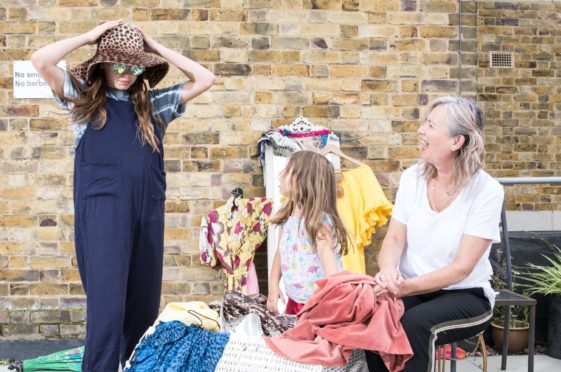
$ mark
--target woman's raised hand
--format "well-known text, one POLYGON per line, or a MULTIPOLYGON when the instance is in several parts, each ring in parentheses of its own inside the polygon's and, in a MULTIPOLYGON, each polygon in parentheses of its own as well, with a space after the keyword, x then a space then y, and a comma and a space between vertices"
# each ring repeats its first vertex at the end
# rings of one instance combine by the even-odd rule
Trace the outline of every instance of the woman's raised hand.
POLYGON ((123 23, 123 21, 121 20, 114 20, 112 21, 108 21, 101 24, 95 27, 89 31, 85 33, 87 41, 86 44, 95 44, 101 35, 108 30, 117 26, 123 23))
POLYGON ((144 50, 149 53, 159 54, 157 50, 158 43, 149 35, 144 31, 137 26, 135 26, 142 34, 144 41, 144 50))

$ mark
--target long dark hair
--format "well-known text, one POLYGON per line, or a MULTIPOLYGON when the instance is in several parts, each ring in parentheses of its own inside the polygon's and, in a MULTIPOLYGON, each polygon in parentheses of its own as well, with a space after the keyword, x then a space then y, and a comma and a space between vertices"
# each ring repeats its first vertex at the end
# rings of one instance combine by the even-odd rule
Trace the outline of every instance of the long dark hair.
MULTIPOLYGON (((78 98, 71 98, 65 97, 65 100, 74 103, 70 112, 74 121, 82 123, 88 123, 96 129, 102 129, 105 125, 107 117, 107 112, 105 108, 106 98, 106 94, 108 87, 104 72, 100 65, 97 65, 92 75, 93 84, 83 87, 74 76, 70 75, 72 84, 78 93, 78 98)), ((139 75, 128 91, 128 92, 138 118, 138 130, 141 143, 148 143, 155 152, 159 152, 158 146, 160 142, 152 124, 152 106, 148 94, 148 88, 143 78, 143 75, 139 75)), ((163 131, 164 126, 160 118, 156 118, 163 131)))

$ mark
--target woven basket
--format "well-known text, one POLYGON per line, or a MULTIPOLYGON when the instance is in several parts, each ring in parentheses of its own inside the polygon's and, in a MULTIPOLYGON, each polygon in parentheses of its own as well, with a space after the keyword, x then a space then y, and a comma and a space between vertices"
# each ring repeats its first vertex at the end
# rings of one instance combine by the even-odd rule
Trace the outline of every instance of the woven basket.
POLYGON ((251 313, 227 322, 220 311, 223 331, 230 333, 230 339, 219 362, 215 371, 224 372, 244 372, 248 371, 257 372, 359 372, 368 371, 364 350, 354 350, 347 365, 342 367, 324 367, 320 365, 294 362, 278 355, 264 342, 259 314, 251 313))
POLYGON ((319 372, 323 371, 322 366, 294 362, 280 357, 269 348, 262 337, 249 337, 242 335, 232 334, 229 341, 226 346, 223 354, 215 370, 217 372, 245 372, 249 371, 256 372, 264 371, 271 372, 319 372))
POLYGON ((251 336, 241 333, 232 333, 230 339, 218 364, 215 371, 220 372, 245 372, 247 371, 258 372, 361 372, 368 371, 364 351, 354 349, 348 364, 342 367, 324 367, 320 365, 294 362, 284 358, 275 353, 266 343, 262 337, 256 336, 251 336))

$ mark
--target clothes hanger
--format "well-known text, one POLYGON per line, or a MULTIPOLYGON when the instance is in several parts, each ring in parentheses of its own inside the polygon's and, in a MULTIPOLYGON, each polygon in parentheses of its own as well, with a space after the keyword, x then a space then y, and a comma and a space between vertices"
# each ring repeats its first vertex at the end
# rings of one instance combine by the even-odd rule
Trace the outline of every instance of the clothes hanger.
POLYGON ((231 192, 231 193, 234 197, 235 198, 243 198, 244 193, 242 188, 240 187, 235 187, 231 192))
POLYGON ((206 316, 194 310, 190 309, 186 312, 189 314, 194 316, 200 323, 201 324, 195 324, 195 326, 200 327, 202 328, 204 324, 203 320, 200 318, 204 318, 213 322, 217 324, 218 328, 221 329, 220 324, 219 322, 212 318, 206 316))
POLYGON ((337 155, 342 158, 347 160, 352 163, 356 165, 363 165, 363 163, 362 162, 347 155, 341 151, 339 147, 332 145, 334 144, 328 144, 323 148, 319 150, 319 153, 324 156, 330 153, 337 155))
POLYGON ((232 207, 232 211, 233 211, 238 208, 237 201, 238 199, 243 198, 243 193, 244 195, 243 189, 240 187, 235 187, 231 192, 232 196, 233 194, 232 207))
MULTIPOLYGON (((333 154, 339 156, 339 158, 345 159, 354 164, 358 166, 362 166, 363 164, 362 162, 347 155, 341 151, 338 145, 332 144, 327 144, 324 148, 320 149, 319 153, 325 156, 329 154, 333 154)), ((341 183, 343 178, 340 166, 340 163, 339 166, 335 167, 336 191, 337 198, 340 198, 344 196, 344 191, 341 183)))

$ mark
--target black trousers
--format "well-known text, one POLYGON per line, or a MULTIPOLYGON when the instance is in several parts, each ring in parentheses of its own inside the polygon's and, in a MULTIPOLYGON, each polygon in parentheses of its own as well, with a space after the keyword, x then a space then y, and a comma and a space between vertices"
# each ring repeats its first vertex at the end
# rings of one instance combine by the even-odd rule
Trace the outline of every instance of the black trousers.
MULTIPOLYGON (((414 355, 407 363, 404 372, 433 372, 434 366, 435 346, 456 342, 476 335, 482 331, 488 326, 492 314, 492 310, 489 302, 481 288, 473 288, 457 290, 442 290, 427 294, 404 297, 405 313, 400 320, 411 345, 414 355)), ((378 353, 366 351, 369 372, 388 371, 378 353)))

